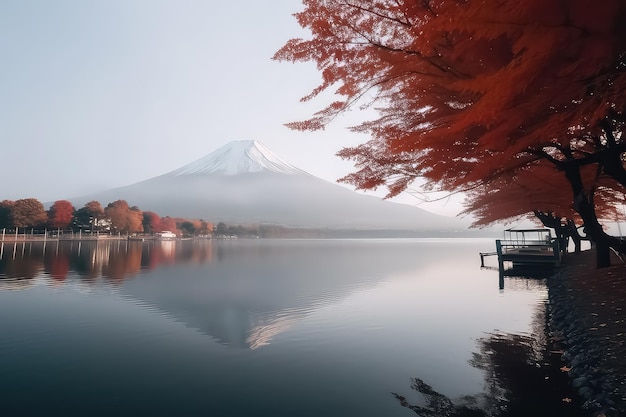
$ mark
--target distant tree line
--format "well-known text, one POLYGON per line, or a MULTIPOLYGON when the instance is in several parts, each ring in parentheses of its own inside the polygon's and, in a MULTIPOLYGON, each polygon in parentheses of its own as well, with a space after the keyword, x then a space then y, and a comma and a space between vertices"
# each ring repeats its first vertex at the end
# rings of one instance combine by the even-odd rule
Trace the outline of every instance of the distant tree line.
POLYGON ((215 225, 202 219, 175 218, 168 216, 163 217, 152 211, 142 211, 138 206, 131 206, 124 200, 117 200, 107 204, 104 208, 99 201, 90 201, 82 207, 77 209, 68 200, 56 200, 47 211, 41 202, 34 198, 26 198, 13 201, 9 200, 0 201, 0 229, 15 229, 23 228, 42 229, 46 228, 77 232, 104 232, 128 234, 151 234, 169 230, 180 236, 214 236, 218 237, 237 236, 257 236, 265 230, 261 227, 254 226, 228 225, 221 222, 215 225))

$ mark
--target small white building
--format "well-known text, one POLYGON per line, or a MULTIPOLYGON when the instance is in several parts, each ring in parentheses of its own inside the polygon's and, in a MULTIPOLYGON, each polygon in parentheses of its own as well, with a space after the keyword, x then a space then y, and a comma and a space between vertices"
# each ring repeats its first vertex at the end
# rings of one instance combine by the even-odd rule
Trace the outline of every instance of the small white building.
POLYGON ((177 235, 173 232, 169 231, 161 231, 163 232, 159 232, 155 233, 155 237, 156 239, 165 240, 171 240, 176 239, 177 235))

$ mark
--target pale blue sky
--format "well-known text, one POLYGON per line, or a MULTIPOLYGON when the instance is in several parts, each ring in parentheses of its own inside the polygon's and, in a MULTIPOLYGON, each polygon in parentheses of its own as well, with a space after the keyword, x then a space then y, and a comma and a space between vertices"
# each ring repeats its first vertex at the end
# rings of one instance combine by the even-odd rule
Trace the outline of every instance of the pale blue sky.
MULTIPOLYGON (((367 137, 348 132, 345 127, 359 121, 358 114, 349 114, 323 132, 294 132, 283 126, 286 122, 304 119, 325 105, 323 100, 303 104, 298 100, 318 84, 320 77, 313 64, 280 63, 270 60, 275 51, 290 38, 307 36, 291 15, 302 7, 298 0, 236 1, 184 0, 119 0, 97 1, 75 0, 5 0, 0 3, 0 146, 5 181, 0 192, 0 200, 33 197, 46 201, 73 197, 93 191, 127 185, 168 172, 203 156, 233 140, 256 139, 288 162, 331 182, 351 171, 352 166, 334 155, 339 149, 365 141, 367 137)), ((456 203, 419 206, 447 215, 458 210, 456 203)), ((418 200, 409 198, 402 201, 418 204, 418 200)))

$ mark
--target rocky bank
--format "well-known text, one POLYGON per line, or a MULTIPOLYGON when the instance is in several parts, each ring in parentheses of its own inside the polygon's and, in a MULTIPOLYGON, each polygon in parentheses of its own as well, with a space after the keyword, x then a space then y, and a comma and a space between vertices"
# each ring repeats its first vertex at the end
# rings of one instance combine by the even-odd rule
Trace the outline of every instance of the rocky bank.
POLYGON ((565 346, 563 358, 567 366, 561 369, 568 372, 573 385, 585 401, 585 408, 590 409, 590 415, 613 417, 626 415, 626 266, 618 259, 614 258, 614 266, 603 269, 595 269, 595 254, 593 250, 566 256, 561 268, 548 280, 551 338, 565 346))

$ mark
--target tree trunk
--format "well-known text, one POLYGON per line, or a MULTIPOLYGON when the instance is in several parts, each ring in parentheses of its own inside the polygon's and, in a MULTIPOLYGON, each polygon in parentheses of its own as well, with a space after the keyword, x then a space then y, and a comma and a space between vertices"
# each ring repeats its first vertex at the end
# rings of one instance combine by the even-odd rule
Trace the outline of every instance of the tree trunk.
POLYGON ((593 188, 589 190, 585 189, 580 172, 580 167, 574 164, 570 164, 565 170, 565 174, 572 188, 574 199, 574 208, 579 214, 583 220, 585 229, 586 236, 590 238, 592 242, 596 244, 596 264, 597 268, 602 268, 611 266, 610 257, 610 246, 609 242, 611 237, 604 232, 602 227, 597 218, 593 196, 595 192, 593 188))
POLYGON ((607 239, 601 239, 596 242, 596 264, 597 268, 602 268, 611 266, 610 252, 610 247, 607 239))
POLYGON ((602 268, 611 266, 610 251, 612 237, 606 234, 595 216, 595 210, 592 203, 586 197, 579 205, 579 212, 585 223, 585 233, 595 245, 596 255, 596 265, 598 268, 602 268))
POLYGON ((568 234, 572 239, 574 243, 574 252, 576 253, 580 253, 581 251, 581 245, 582 239, 578 232, 576 226, 573 221, 569 220, 568 222, 568 226, 569 230, 568 234))
POLYGON ((553 213, 547 212, 543 212, 535 210, 534 214, 542 223, 546 227, 554 229, 556 237, 559 243, 559 250, 563 253, 567 253, 568 239, 570 233, 569 222, 564 223, 562 217, 556 217, 553 213))
POLYGON ((608 118, 605 118, 600 124, 605 133, 606 141, 607 139, 606 147, 604 151, 599 152, 600 158, 600 162, 603 172, 617 181, 623 186, 626 187, 626 170, 624 166, 624 162, 622 156, 625 150, 624 147, 624 142, 617 143, 614 131, 615 121, 608 118))

